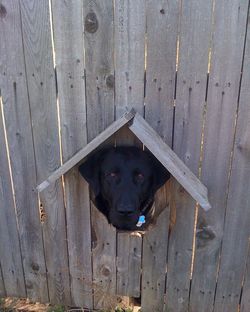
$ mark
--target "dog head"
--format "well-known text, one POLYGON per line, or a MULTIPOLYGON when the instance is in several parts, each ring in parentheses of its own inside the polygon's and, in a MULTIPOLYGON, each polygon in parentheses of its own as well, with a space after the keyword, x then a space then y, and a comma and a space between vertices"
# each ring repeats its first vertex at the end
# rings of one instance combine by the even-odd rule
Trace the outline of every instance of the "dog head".
POLYGON ((134 230, 138 229, 136 225, 140 216, 143 214, 147 221, 147 214, 152 213, 150 210, 153 202, 155 193, 170 177, 169 173, 156 159, 153 155, 138 148, 134 147, 112 147, 96 153, 89 158, 78 168, 81 174, 89 184, 95 196, 95 202, 97 207, 107 218, 110 223, 118 229, 125 230, 134 230))

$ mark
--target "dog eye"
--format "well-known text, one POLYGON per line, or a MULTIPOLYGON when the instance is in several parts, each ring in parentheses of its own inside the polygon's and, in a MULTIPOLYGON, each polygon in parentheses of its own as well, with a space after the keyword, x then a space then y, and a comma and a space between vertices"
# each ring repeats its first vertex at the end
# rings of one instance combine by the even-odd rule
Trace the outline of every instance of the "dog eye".
POLYGON ((105 175, 105 177, 110 177, 114 178, 118 176, 118 172, 106 172, 105 175))
POLYGON ((144 174, 140 172, 136 172, 135 175, 137 179, 141 181, 144 180, 144 174))

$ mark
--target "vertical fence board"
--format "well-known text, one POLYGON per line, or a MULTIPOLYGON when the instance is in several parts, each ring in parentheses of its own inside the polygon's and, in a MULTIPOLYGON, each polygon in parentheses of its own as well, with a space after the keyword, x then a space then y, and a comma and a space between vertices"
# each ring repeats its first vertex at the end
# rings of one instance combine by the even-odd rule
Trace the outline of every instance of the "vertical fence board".
MULTIPOLYGON (((113 1, 92 1, 84 0, 84 23, 85 27, 84 32, 85 40, 86 84, 87 111, 88 141, 92 140, 95 137, 109 125, 114 119, 114 71, 113 48, 113 1)), ((115 286, 116 288, 116 232, 114 228, 108 224, 106 218, 92 205, 91 211, 92 233, 93 275, 94 297, 94 308, 110 308, 116 305, 115 286)))
POLYGON ((6 297, 6 293, 3 279, 1 264, 0 265, 0 296, 3 297, 1 298, 6 297))
POLYGON ((0 294, 4 295, 6 290, 6 295, 11 296, 26 296, 26 291, 23 272, 21 252, 16 218, 14 200, 12 190, 6 146, 3 124, 3 117, 1 113, 1 106, 0 109, 0 165, 0 210, 1 214, 0 221, 0 252, 1 258, 0 277, 0 294), (3 279, 1 284, 2 277, 3 279))
MULTIPOLYGON (((190 311, 213 311, 213 302, 215 290, 221 243, 223 229, 228 183, 228 176, 230 168, 230 159, 233 145, 235 121, 241 69, 244 41, 248 1, 221 1, 220 3, 216 2, 214 9, 214 19, 211 46, 211 69, 209 77, 209 84, 208 88, 206 121, 204 133, 204 146, 202 166, 202 179, 209 190, 209 198, 213 208, 205 214, 200 210, 198 221, 197 230, 196 252, 192 284, 190 307, 190 311)), ((218 311, 236 311, 236 307, 229 304, 224 310, 222 305, 218 305, 218 311)), ((220 291, 217 287, 217 291, 222 303, 224 301, 222 293, 226 292, 227 286, 223 284, 226 290, 220 291)), ((234 258, 232 254, 230 258, 234 258)))
MULTIPOLYGON (((83 147, 87 144, 86 117, 84 65, 83 14, 83 6, 82 1, 70 1, 66 2, 52 1, 52 6, 55 46, 57 76, 61 126, 63 161, 67 160, 83 147)), ((89 200, 88 185, 81 177, 76 166, 64 176, 65 182, 66 214, 67 220, 69 260, 69 264, 71 280, 71 288, 72 300, 74 305, 88 308, 92 308, 92 280, 91 247, 90 208, 89 200)))
MULTIPOLYGON (((249 90, 250 76, 249 71, 250 61, 250 37, 248 33, 241 88, 237 123, 230 181, 225 219, 225 226, 223 238, 217 287, 214 310, 216 312, 229 312, 237 310, 239 303, 243 278, 247 256, 250 231, 250 215, 249 211, 250 195, 250 161, 249 156, 250 134, 250 127, 249 120, 250 116, 249 97, 250 93, 249 90)), ((230 115, 234 115, 235 110, 237 103, 239 87, 239 80, 241 71, 242 53, 245 35, 245 28, 248 11, 248 1, 238 2, 232 1, 231 9, 234 14, 230 20, 230 24, 233 29, 230 35, 232 45, 228 54, 228 59, 226 64, 228 71, 228 75, 224 81, 231 82, 232 92, 225 90, 225 97, 228 93, 228 98, 225 98, 225 105, 229 111, 224 120, 230 123, 230 115), (230 56, 232 52, 232 59, 230 63, 230 56), (236 14, 240 5, 240 11, 236 14)), ((224 142, 226 135, 233 136, 231 128, 221 134, 224 142)), ((226 109, 223 105, 223 112, 227 113, 226 109)), ((224 7, 228 7, 228 2, 226 2, 224 7)), ((223 155, 223 162, 227 158, 223 155)), ((221 19, 222 13, 219 14, 221 19)), ((231 120, 232 125, 234 120, 231 120)), ((231 145, 231 142, 226 142, 231 145)))
POLYGON ((1 46, 1 57, 4 64, 2 69, 4 78, 2 87, 3 105, 3 109, 5 117, 7 137, 8 138, 14 188, 18 224, 23 262, 27 295, 31 299, 44 302, 48 302, 48 294, 42 235, 39 213, 38 200, 37 195, 34 190, 36 185, 36 173, 32 135, 29 106, 29 100, 27 92, 27 84, 25 70, 21 26, 19 2, 15 1, 1 1, 1 13, 3 9, 7 13, 0 19, 1 27, 1 35, 3 40, 1 46))
MULTIPOLYGON (((198 175, 200 152, 200 146, 202 130, 203 112, 205 100, 207 77, 207 69, 209 50, 209 46, 211 23, 212 1, 198 1, 194 0, 182 2, 180 25, 178 74, 177 79, 174 142, 174 150, 177 154, 194 173, 198 175)), ((167 301, 165 311, 188 311, 190 279, 190 273, 192 257, 194 224, 195 220, 195 202, 185 190, 178 184, 174 183, 174 196, 176 212, 176 219, 170 234, 168 261, 167 286, 166 291, 167 301)))
MULTIPOLYGON (((147 39, 145 102, 145 118, 166 142, 171 146, 172 140, 173 114, 176 66, 176 55, 178 20, 178 1, 173 1, 170 3, 164 0, 156 1, 146 0, 147 24, 147 28, 146 41, 147 39)), ((155 205, 160 206, 159 200, 162 199, 164 211, 159 215, 155 227, 144 235, 143 244, 142 275, 142 310, 146 312, 149 311, 163 311, 164 301, 165 281, 169 223, 169 185, 157 191, 155 205)))
MULTIPOLYGON (((248 258, 246 266, 246 270, 244 280, 243 290, 242 295, 240 309, 241 312, 246 312, 250 311, 250 257, 249 248, 248 249, 248 258)), ((249 246, 250 248, 250 240, 249 243, 248 248, 249 246)))
MULTIPOLYGON (((60 155, 59 134, 57 112, 55 76, 53 65, 52 45, 50 25, 49 6, 49 2, 45 0, 43 1, 21 1, 21 6, 22 24, 26 69, 32 122, 38 183, 42 181, 57 168, 60 166, 60 155)), ((62 183, 60 179, 57 182, 44 192, 39 195, 46 214, 45 222, 43 226, 45 255, 48 275, 48 282, 50 301, 51 303, 70 304, 70 296, 68 262, 65 217, 65 211, 63 197, 62 183)))
MULTIPOLYGON (((145 43, 146 21, 146 9, 144 0, 132 1, 117 0, 115 3, 115 39, 114 37, 115 52, 115 117, 118 118, 128 109, 133 108, 144 116, 144 82, 145 60, 145 43)), ((117 292, 121 292, 125 295, 124 289, 119 286, 126 284, 130 280, 134 280, 135 283, 127 295, 132 295, 138 298, 138 289, 140 289, 140 279, 134 279, 134 272, 139 272, 141 268, 142 237, 138 237, 137 244, 137 250, 136 252, 139 257, 132 268, 128 267, 126 263, 119 262, 117 292)), ((117 258, 121 259, 134 252, 132 248, 134 238, 129 233, 123 234, 118 233, 118 243, 128 247, 128 249, 117 248, 117 258)), ((129 130, 125 128, 120 131, 116 138, 117 145, 134 145, 141 146, 141 144, 129 130)))
POLYGON ((168 241, 169 219, 169 186, 165 186, 156 193, 155 206, 159 209, 163 210, 156 221, 156 223, 144 234, 143 241, 142 275, 141 298, 142 312, 163 311, 164 302, 165 280, 166 271, 167 249, 168 241))
POLYGON ((141 237, 139 233, 132 234, 128 235, 127 233, 119 233, 117 240, 117 293, 122 295, 134 297, 140 297, 140 289, 141 267, 141 237))

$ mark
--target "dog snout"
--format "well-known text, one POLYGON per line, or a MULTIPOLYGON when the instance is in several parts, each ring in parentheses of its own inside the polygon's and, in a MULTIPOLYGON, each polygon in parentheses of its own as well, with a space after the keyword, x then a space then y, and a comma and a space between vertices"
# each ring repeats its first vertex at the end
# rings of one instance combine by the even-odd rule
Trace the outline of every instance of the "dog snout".
POLYGON ((131 216, 134 212, 135 211, 135 207, 133 205, 129 204, 120 204, 119 206, 118 204, 117 211, 121 214, 127 216, 131 216))

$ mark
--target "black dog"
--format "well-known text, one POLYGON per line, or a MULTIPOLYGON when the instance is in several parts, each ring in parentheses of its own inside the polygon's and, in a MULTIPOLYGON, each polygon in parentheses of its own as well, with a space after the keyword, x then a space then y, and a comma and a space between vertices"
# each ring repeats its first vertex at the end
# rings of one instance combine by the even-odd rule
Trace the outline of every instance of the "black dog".
POLYGON ((150 222, 153 216, 153 211, 152 207, 155 192, 170 178, 170 174, 156 159, 152 154, 135 147, 126 147, 113 147, 100 151, 93 155, 84 163, 79 167, 79 171, 89 184, 95 196, 94 200, 97 207, 107 218, 109 222, 118 229, 125 230, 140 230, 145 228, 150 222))

